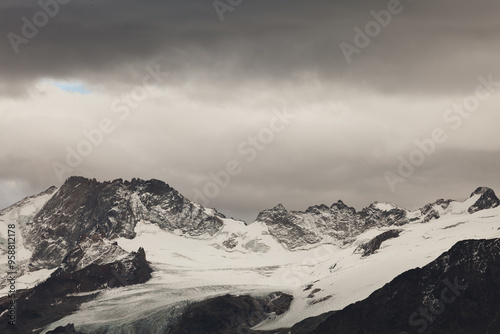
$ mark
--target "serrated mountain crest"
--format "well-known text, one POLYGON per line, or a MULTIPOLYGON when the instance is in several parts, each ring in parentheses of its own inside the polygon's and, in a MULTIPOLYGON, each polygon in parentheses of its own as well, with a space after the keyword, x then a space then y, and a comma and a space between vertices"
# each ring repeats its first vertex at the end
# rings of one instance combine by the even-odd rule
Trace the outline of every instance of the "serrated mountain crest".
POLYGON ((103 238, 112 239, 120 237, 129 238, 135 238, 135 226, 143 220, 156 224, 161 228, 172 232, 174 231, 194 237, 215 235, 222 225, 221 215, 214 210, 208 210, 198 204, 191 202, 167 184, 158 180, 152 180, 146 181, 134 178, 130 181, 115 180, 111 182, 99 182, 94 179, 88 179, 81 177, 70 177, 35 216, 29 226, 30 236, 26 241, 34 246, 31 263, 34 268, 51 267, 59 265, 67 253, 76 247, 81 238, 97 235, 103 238))
MULTIPOLYGON (((161 229, 190 237, 212 238, 222 229, 224 216, 213 209, 207 209, 199 204, 190 201, 165 182, 153 179, 147 181, 135 178, 130 181, 117 180, 105 182, 75 176, 68 179, 59 189, 52 187, 38 195, 29 197, 0 212, 0 216, 16 208, 20 210, 37 198, 45 198, 45 204, 32 212, 32 216, 22 216, 22 235, 26 237, 23 242, 27 248, 32 250, 31 263, 32 269, 43 268, 50 268, 58 266, 69 252, 77 248, 81 240, 97 236, 102 239, 112 240, 120 237, 132 239, 136 236, 136 225, 142 221, 156 225, 161 229)), ((290 250, 313 247, 323 242, 336 244, 342 246, 350 243, 359 235, 370 228, 386 228, 403 225, 414 222, 427 223, 444 215, 453 214, 470 214, 485 209, 497 207, 500 203, 493 190, 485 187, 480 187, 472 193, 470 198, 463 202, 441 199, 429 204, 418 210, 410 211, 391 203, 375 202, 359 211, 339 200, 329 207, 323 204, 310 206, 304 211, 289 211, 281 203, 271 209, 260 212, 256 221, 264 224, 270 235, 286 248, 290 250)))
POLYGON ((350 207, 340 200, 329 207, 323 204, 308 207, 305 211, 288 211, 281 204, 269 210, 262 211, 257 217, 257 221, 265 223, 268 227, 271 234, 289 249, 298 249, 311 246, 319 242, 335 243, 341 245, 348 244, 356 237, 365 231, 372 228, 381 228, 405 225, 413 222, 428 223, 444 215, 465 214, 471 214, 478 211, 497 207, 500 203, 493 190, 485 187, 480 187, 473 192, 470 198, 463 202, 440 199, 421 208, 413 211, 402 208, 392 203, 380 202, 375 202, 360 211, 350 207))

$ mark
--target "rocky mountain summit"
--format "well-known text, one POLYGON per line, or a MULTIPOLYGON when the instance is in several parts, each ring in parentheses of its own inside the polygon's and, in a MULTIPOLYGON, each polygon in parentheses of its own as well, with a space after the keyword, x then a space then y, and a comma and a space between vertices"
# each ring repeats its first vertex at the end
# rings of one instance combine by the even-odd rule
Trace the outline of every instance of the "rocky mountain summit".
POLYGON ((476 195, 480 195, 480 197, 467 211, 472 214, 472 213, 483 210, 497 207, 500 205, 500 201, 497 197, 492 189, 485 187, 480 187, 471 194, 471 198, 476 195))
POLYGON ((55 193, 27 225, 26 242, 33 247, 31 265, 33 269, 57 267, 64 257, 84 240, 98 236, 103 239, 112 239, 120 237, 134 238, 135 234, 134 230, 137 223, 143 220, 156 224, 161 228, 172 232, 177 231, 190 237, 215 234, 222 225, 222 215, 213 210, 208 210, 197 204, 190 201, 164 182, 156 180, 145 181, 137 179, 130 181, 116 180, 102 183, 81 177, 70 177, 55 193))

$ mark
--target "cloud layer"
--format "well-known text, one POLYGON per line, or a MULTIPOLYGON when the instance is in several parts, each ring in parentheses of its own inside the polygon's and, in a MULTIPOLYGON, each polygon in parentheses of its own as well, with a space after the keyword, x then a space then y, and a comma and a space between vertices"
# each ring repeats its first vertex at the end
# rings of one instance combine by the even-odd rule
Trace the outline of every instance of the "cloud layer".
POLYGON ((438 197, 462 198, 482 184, 500 190, 498 174, 500 145, 498 139, 500 87, 496 87, 471 111, 447 111, 475 96, 481 78, 500 81, 497 61, 500 51, 499 3, 492 1, 402 1, 395 13, 365 47, 356 46, 356 28, 366 31, 366 25, 387 11, 394 1, 244 1, 220 18, 211 1, 110 0, 106 1, 44 1, 4 0, 0 6, 0 98, 0 198, 0 207, 61 181, 54 170, 54 161, 68 167, 60 176, 81 175, 102 179, 142 177, 163 179, 191 199, 211 181, 210 173, 225 171, 228 161, 239 161, 242 170, 208 203, 229 214, 251 220, 257 212, 281 202, 291 209, 304 209, 310 204, 332 203, 340 199, 359 208, 373 201, 391 201, 414 208, 438 197), (401 158, 408 160, 438 127, 446 136, 413 172, 392 190, 387 181, 387 170, 400 177, 401 158), (272 140, 255 148, 257 155, 250 161, 237 149, 266 129, 277 110, 295 115, 282 131, 274 133, 272 140), (103 122, 108 125, 102 137, 97 136, 89 154, 71 168, 66 160, 70 151, 78 148, 103 122), (340 46, 343 42, 359 49, 348 62, 340 46), (43 24, 43 6, 54 14, 43 24), (13 33, 24 40, 12 47, 13 33), (28 21, 36 27, 36 34, 25 27, 28 21))

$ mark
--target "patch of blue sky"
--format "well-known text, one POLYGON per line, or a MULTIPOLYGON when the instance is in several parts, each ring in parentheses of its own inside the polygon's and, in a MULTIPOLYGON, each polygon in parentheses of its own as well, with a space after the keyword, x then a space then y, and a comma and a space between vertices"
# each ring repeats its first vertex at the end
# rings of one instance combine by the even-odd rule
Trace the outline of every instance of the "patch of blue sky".
POLYGON ((83 83, 79 82, 68 82, 54 81, 52 84, 56 87, 57 87, 65 91, 73 93, 86 94, 90 94, 93 92, 87 88, 83 83))

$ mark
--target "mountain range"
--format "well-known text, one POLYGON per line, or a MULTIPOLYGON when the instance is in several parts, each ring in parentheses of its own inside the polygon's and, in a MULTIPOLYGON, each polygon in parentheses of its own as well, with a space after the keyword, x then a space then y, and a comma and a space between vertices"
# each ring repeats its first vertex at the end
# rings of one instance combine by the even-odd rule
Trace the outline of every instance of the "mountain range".
POLYGON ((282 205, 260 212, 255 222, 249 224, 225 217, 222 213, 193 202, 162 181, 133 179, 102 182, 81 177, 70 177, 60 188, 52 187, 0 211, 0 254, 7 259, 11 229, 15 235, 15 298, 11 297, 10 268, 4 266, 0 271, 0 332, 10 333, 287 333, 499 333, 499 275, 500 201, 491 188, 479 187, 464 201, 437 199, 417 210, 408 210, 391 203, 376 202, 359 211, 339 200, 331 205, 314 205, 303 211, 289 211, 282 205), (16 299, 16 326, 9 324, 9 305, 16 299))

